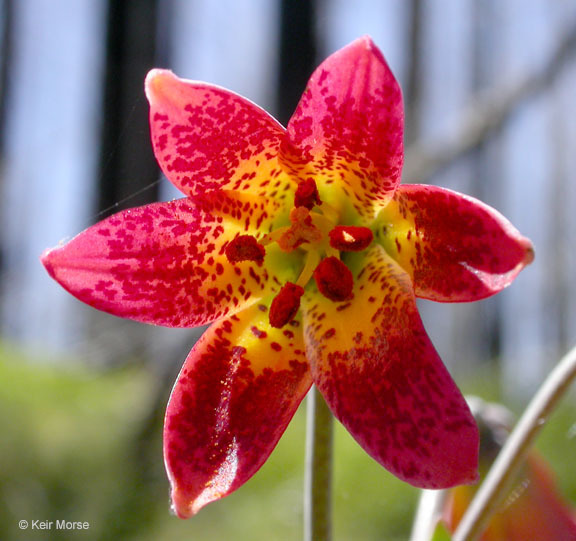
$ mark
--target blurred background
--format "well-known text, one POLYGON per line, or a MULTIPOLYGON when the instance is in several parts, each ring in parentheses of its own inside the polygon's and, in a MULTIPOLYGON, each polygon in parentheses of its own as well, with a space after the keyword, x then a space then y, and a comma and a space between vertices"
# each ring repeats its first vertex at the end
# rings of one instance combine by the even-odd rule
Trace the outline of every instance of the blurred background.
MULTIPOLYGON (((420 304, 425 324, 439 352, 463 390, 501 401, 519 413, 558 359, 576 340, 576 8, 575 0, 105 0, 0 0, 0 434, 0 539, 299 539, 302 525, 303 412, 299 412, 268 464, 243 489, 186 523, 168 515, 168 487, 161 460, 161 426, 164 407, 178 369, 201 330, 160 329, 132 323, 97 312, 79 303, 49 278, 37 259, 42 252, 115 211, 180 195, 161 177, 151 151, 143 79, 151 67, 169 67, 182 77, 220 84, 252 99, 286 124, 314 67, 329 54, 363 34, 370 34, 386 57, 403 88, 407 112, 405 182, 437 184, 470 194, 497 208, 535 243, 536 259, 506 292, 475 304, 420 304), (81 532, 19 532, 18 519, 90 521, 90 530, 81 532)), ((335 539, 407 539, 417 493, 378 467, 339 427, 336 437, 335 496, 335 539)), ((572 396, 556 416, 539 443, 557 471, 565 495, 576 503, 576 410, 572 396)))

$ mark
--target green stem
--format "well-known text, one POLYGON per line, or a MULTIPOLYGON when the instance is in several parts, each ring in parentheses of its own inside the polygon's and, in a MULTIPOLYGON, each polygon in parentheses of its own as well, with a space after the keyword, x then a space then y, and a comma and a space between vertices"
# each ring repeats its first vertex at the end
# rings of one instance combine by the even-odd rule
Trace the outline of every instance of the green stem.
POLYGON ((307 396, 307 424, 304 503, 304 541, 329 541, 331 537, 331 500, 332 466, 333 419, 331 413, 322 396, 314 386, 307 396))
POLYGON ((528 406, 512 432, 462 519, 453 537, 453 541, 470 541, 475 539, 483 532, 490 517, 498 508, 508 492, 509 487, 521 467, 529 449, 550 415, 568 389, 571 383, 576 377, 576 348, 574 348, 564 356, 545 381, 528 406))

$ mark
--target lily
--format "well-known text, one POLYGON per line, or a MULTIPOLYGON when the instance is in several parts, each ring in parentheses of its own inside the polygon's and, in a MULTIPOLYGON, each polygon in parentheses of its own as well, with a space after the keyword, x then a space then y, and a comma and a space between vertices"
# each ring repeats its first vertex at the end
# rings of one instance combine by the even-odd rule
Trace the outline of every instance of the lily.
POLYGON ((443 302, 475 301, 506 288, 533 256, 532 245, 501 214, 474 198, 433 186, 400 184, 403 155, 403 107, 401 90, 381 53, 367 36, 332 54, 316 69, 286 129, 254 103, 228 90, 210 84, 181 79, 168 70, 152 69, 145 82, 154 152, 164 174, 186 197, 123 211, 85 230, 66 244, 43 253, 42 261, 52 277, 80 300, 114 315, 157 325, 184 328, 213 323, 189 353, 172 392, 165 419, 164 450, 175 512, 184 519, 243 485, 266 461, 313 382, 334 414, 373 458, 401 479, 418 487, 443 488, 477 481, 478 431, 470 410, 426 334, 416 307, 416 297, 443 302))

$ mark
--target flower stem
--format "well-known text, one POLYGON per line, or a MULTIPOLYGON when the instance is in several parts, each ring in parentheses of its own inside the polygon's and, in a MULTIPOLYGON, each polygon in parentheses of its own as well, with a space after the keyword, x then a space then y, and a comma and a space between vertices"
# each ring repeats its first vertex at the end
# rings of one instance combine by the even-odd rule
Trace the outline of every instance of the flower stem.
POLYGON ((546 421, 576 377, 576 348, 572 348, 560 361, 542 385, 528 406, 512 432, 462 519, 453 537, 453 541, 471 541, 477 538, 484 530, 490 517, 498 508, 502 501, 506 497, 509 486, 522 465, 527 452, 544 425, 546 421))
POLYGON ((329 541, 331 537, 331 500, 333 421, 332 415, 322 396, 314 386, 307 396, 307 424, 305 474, 304 501, 304 541, 329 541))

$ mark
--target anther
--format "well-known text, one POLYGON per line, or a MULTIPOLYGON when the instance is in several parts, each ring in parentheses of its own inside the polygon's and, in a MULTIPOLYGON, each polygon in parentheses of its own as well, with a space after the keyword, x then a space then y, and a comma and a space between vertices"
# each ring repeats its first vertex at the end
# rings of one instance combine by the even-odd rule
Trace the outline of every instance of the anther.
POLYGON ((273 300, 270 307, 269 316, 269 321, 271 326, 277 328, 281 328, 292 320, 296 315, 300 306, 300 301, 304 291, 302 287, 291 282, 287 282, 273 300))
POLYGON ((316 205, 320 205, 321 203, 316 183, 311 177, 298 184, 295 194, 294 206, 298 207, 302 206, 310 210, 316 205))
POLYGON ((321 294, 333 301, 338 302, 344 301, 351 298, 353 286, 353 276, 351 272, 345 264, 341 262, 338 258, 332 256, 323 259, 314 271, 314 277, 318 288, 321 294))
POLYGON ((369 246, 373 239, 373 233, 368 227, 354 226, 336 226, 329 232, 330 246, 341 251, 361 251, 369 246))
POLYGON ((252 261, 261 262, 263 261, 265 254, 265 250, 264 246, 257 242, 256 238, 250 235, 242 235, 238 236, 228 243, 225 253, 227 258, 230 263, 235 263, 248 260, 252 261))

